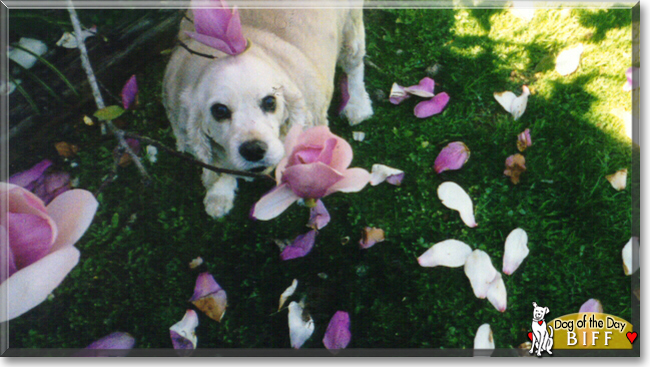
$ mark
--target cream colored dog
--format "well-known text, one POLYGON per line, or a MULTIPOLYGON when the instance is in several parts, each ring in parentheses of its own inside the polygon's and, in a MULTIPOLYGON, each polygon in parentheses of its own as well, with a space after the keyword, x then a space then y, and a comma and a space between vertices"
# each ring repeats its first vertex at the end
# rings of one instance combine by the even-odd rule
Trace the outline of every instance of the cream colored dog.
MULTIPOLYGON (((219 167, 257 172, 269 171, 284 157, 283 138, 292 125, 312 126, 328 124, 327 113, 334 89, 335 68, 338 63, 348 76, 349 101, 343 112, 352 126, 373 115, 371 103, 363 81, 364 76, 365 34, 362 16, 361 1, 342 1, 341 6, 351 6, 345 9, 240 9, 243 35, 249 40, 249 48, 239 55, 231 56, 203 45, 186 36, 184 31, 194 31, 192 11, 188 11, 187 18, 182 21, 179 39, 195 52, 217 56, 213 59, 194 54, 179 46, 174 51, 166 71, 164 82, 163 101, 176 138, 178 150, 191 153, 202 161, 219 167)), ((213 217, 221 217, 232 209, 237 185, 236 176, 215 173, 204 169, 202 179, 207 191, 204 201, 206 212, 213 217)))

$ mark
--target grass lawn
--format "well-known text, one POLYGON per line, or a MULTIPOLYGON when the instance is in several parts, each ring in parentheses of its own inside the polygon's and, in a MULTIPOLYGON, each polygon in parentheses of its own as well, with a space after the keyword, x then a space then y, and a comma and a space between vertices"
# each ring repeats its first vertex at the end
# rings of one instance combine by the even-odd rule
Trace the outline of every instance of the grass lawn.
MULTIPOLYGON (((138 348, 171 348, 168 328, 184 316, 199 270, 190 270, 187 263, 200 255, 204 260, 203 271, 209 271, 227 292, 229 308, 220 324, 199 313, 198 348, 290 348, 286 309, 277 313, 279 295, 296 279, 300 282, 293 300, 303 299, 315 323, 315 332, 302 348, 323 348, 322 338, 331 316, 339 309, 350 313, 353 348, 472 348, 476 330, 482 323, 490 323, 497 349, 516 347, 527 340, 533 301, 550 308, 547 320, 577 311, 590 297, 600 300, 606 313, 632 320, 631 278, 623 273, 621 250, 633 233, 631 184, 617 192, 604 177, 626 167, 632 174, 632 143, 616 111, 632 111, 631 93, 622 91, 626 69, 632 65, 632 9, 605 7, 591 9, 539 9, 529 23, 504 9, 369 9, 365 11, 367 55, 366 82, 375 110, 374 117, 353 128, 336 115, 337 95, 330 111, 330 130, 350 142, 355 154, 352 166, 369 169, 378 162, 407 172, 401 187, 384 183, 353 194, 338 193, 323 199, 333 219, 318 235, 315 248, 303 258, 282 262, 274 239, 289 239, 306 232, 307 209, 295 204, 272 222, 251 221, 248 216, 251 206, 272 187, 272 182, 241 182, 235 208, 228 216, 217 221, 205 215, 199 169, 161 151, 155 164, 145 163, 153 184, 143 187, 134 165, 119 169, 119 178, 101 193, 95 221, 77 246, 81 252, 81 260, 48 300, 10 323, 11 348, 80 348, 116 330, 133 334, 138 348), (435 243, 454 238, 486 252, 500 271, 506 236, 518 226, 528 233, 530 254, 513 275, 503 275, 507 290, 508 309, 502 314, 485 299, 477 299, 462 268, 421 268, 415 259, 435 243), (393 81, 404 86, 414 85, 434 68, 437 93, 448 92, 451 101, 441 114, 421 120, 412 115, 417 97, 396 106, 386 100, 393 81), (472 197, 478 228, 469 228, 437 198, 436 188, 444 181, 457 182, 472 197), (436 174, 432 166, 441 149, 454 140, 467 144, 472 156, 462 169, 436 174), (528 128, 534 144, 524 152, 527 170, 516 186, 503 174, 505 158, 517 152, 517 135, 528 128), (519 96, 523 84, 531 89, 526 112, 517 122, 493 99, 493 93, 510 90, 519 96), (580 42, 585 46, 578 71, 563 77, 553 70, 557 53, 580 42), (386 241, 364 251, 357 245, 365 226, 385 229, 386 241), (352 131, 365 131, 365 141, 353 141, 352 131)), ((160 95, 167 55, 160 55, 138 73, 141 109, 128 113, 129 129, 175 146, 171 128, 150 122, 165 116, 160 95)), ((64 168, 79 178, 79 186, 94 192, 111 169, 114 141, 100 138, 98 128, 81 125, 77 166, 64 168)))

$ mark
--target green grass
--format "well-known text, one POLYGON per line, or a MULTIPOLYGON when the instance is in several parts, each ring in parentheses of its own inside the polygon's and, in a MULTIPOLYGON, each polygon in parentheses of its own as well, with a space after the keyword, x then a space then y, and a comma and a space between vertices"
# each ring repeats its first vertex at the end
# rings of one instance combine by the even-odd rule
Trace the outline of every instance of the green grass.
MULTIPOLYGON (((352 322, 352 348, 471 348, 477 326, 489 322, 498 348, 515 347, 526 340, 533 301, 551 308, 550 319, 577 311, 588 298, 598 298, 607 312, 631 321, 631 286, 622 269, 621 250, 632 234, 631 190, 615 191, 604 176, 631 165, 632 148, 622 122, 610 113, 615 108, 631 109, 631 95, 621 90, 632 55, 631 9, 604 9, 573 9, 567 16, 556 10, 540 10, 529 24, 504 10, 484 9, 427 10, 366 10, 367 58, 380 68, 366 67, 366 85, 372 97, 378 89, 387 94, 393 81, 403 85, 417 84, 428 67, 438 63, 442 70, 435 76, 436 92, 446 91, 452 99, 442 114, 421 120, 413 116, 416 97, 398 106, 374 98, 375 117, 354 128, 331 112, 330 129, 350 142, 355 154, 353 166, 369 169, 376 162, 403 169, 407 175, 401 187, 382 184, 355 194, 335 194, 324 200, 333 220, 320 232, 315 249, 304 258, 283 262, 272 239, 289 239, 306 231, 307 209, 295 205, 272 222, 249 221, 249 208, 272 186, 267 182, 241 182, 235 208, 225 219, 213 220, 204 213, 200 170, 160 151, 158 163, 146 165, 154 181, 144 188, 134 167, 121 168, 118 180, 102 193, 95 221, 77 246, 82 252, 80 263, 54 292, 55 297, 10 323, 11 348, 80 348, 118 329, 133 334, 139 348, 170 348, 168 327, 183 318, 198 272, 188 269, 188 262, 199 255, 228 295, 229 307, 221 324, 201 315, 197 332, 200 348, 289 348, 286 310, 275 314, 280 294, 296 277, 299 281, 297 299, 304 297, 317 328, 303 348, 322 348, 322 337, 331 316, 339 309, 349 312, 352 322), (530 255, 513 275, 504 277, 508 293, 508 309, 501 314, 486 300, 476 299, 462 268, 420 268, 415 259, 435 242, 456 238, 488 253, 497 269, 501 269, 504 241, 510 230, 522 227, 528 232, 530 255), (435 193, 440 182, 455 181, 473 198, 478 228, 470 229, 461 222, 458 214, 443 206, 435 193), (436 174, 432 165, 440 150, 451 141, 463 141, 471 150, 471 158, 461 170, 436 174), (527 170, 516 187, 503 174, 505 159, 516 152, 517 135, 529 127, 534 145, 525 152, 527 170), (492 97, 495 91, 512 90, 519 94, 524 83, 532 89, 525 115, 515 122, 492 97), (561 50, 580 42, 586 46, 578 72, 563 78, 553 70, 555 57, 561 50), (356 246, 364 226, 384 228, 388 240, 364 251, 356 246), (366 141, 352 141, 352 131, 366 131, 366 141)), ((129 128, 174 145, 171 130, 156 123, 165 114, 160 103, 160 86, 166 59, 162 58, 138 74, 143 108, 135 112, 129 128)), ((100 141, 95 129, 81 126, 86 144, 73 171, 84 188, 95 190, 110 170, 113 141, 100 141)))

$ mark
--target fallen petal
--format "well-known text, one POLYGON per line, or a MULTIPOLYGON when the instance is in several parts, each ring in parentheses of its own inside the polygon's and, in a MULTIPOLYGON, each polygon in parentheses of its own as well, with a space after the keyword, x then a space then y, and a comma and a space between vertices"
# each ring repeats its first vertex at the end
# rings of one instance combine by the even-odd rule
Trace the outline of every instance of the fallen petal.
POLYGON ((489 324, 485 323, 480 326, 477 330, 474 340, 474 349, 486 349, 490 350, 495 349, 495 345, 492 332, 489 324))
POLYGON ((503 280, 501 274, 497 273, 497 275, 488 288, 487 297, 489 301, 497 310, 501 312, 505 312, 507 305, 507 293, 504 281, 503 280))
POLYGON ((470 246, 460 241, 453 239, 449 239, 435 244, 418 258, 418 263, 423 267, 434 267, 438 266, 455 267, 459 267, 464 265, 467 258, 472 252, 472 250, 470 246))
POLYGON ((526 130, 518 135, 517 147, 520 152, 522 152, 532 145, 532 142, 529 129, 524 129, 526 130))
POLYGON ((466 275, 470 281, 473 290, 476 297, 482 299, 486 298, 492 283, 499 274, 492 264, 491 260, 488 254, 481 250, 474 250, 467 258, 464 266, 464 270, 466 275))
POLYGON ((290 335, 291 348, 299 349, 311 336, 315 327, 312 317, 296 302, 291 302, 289 305, 288 320, 290 335))
POLYGON ((364 141, 365 137, 365 133, 363 132, 358 131, 354 131, 352 132, 353 138, 353 140, 358 141, 364 141))
POLYGON ((613 174, 607 175, 606 178, 610 183, 612 187, 618 191, 624 190, 626 188, 627 178, 627 169, 621 169, 613 174))
POLYGON ((582 43, 579 44, 571 48, 564 50, 557 56, 556 61, 556 65, 555 69, 560 75, 564 76, 568 75, 572 73, 578 68, 580 61, 581 56, 584 50, 584 47, 582 43))
POLYGON ((323 343, 327 349, 345 349, 351 340, 350 323, 350 318, 348 313, 343 311, 337 311, 330 321, 327 328, 323 339, 323 343))
POLYGON ((424 77, 426 78, 421 79, 418 85, 416 85, 404 88, 404 91, 409 94, 424 98, 429 98, 434 97, 433 91, 434 93, 435 84, 434 80, 428 77, 424 77))
POLYGON ((376 228, 372 227, 366 227, 363 232, 363 236, 359 243, 361 248, 366 249, 370 248, 377 243, 385 241, 385 234, 383 229, 376 228))
POLYGON ((624 247, 622 251, 623 266, 625 275, 631 275, 639 269, 639 252, 640 248, 639 239, 636 237, 632 237, 624 247), (637 257, 635 262, 633 256, 634 252, 636 252, 637 257))
POLYGON ((197 308, 203 312, 209 317, 214 320, 220 322, 225 313, 227 305, 227 296, 225 290, 222 289, 211 274, 206 272, 199 274, 197 279, 193 296, 189 301, 193 303, 197 308))
POLYGON ((146 152, 148 159, 150 162, 151 163, 155 163, 157 160, 157 155, 158 151, 156 147, 151 145, 148 145, 146 148, 146 152))
POLYGON ((518 119, 523 115, 527 106, 527 102, 530 91, 528 87, 525 85, 522 87, 523 93, 518 97, 510 91, 500 92, 495 92, 494 97, 501 106, 514 117, 514 121, 518 119))
POLYGON ((590 313, 588 312, 597 313, 603 313, 603 307, 600 301, 596 299, 590 299, 584 303, 579 309, 579 313, 590 313))
POLYGON ((50 160, 46 159, 35 165, 29 169, 25 171, 17 173, 13 175, 9 178, 8 183, 20 186, 29 190, 33 189, 34 182, 40 178, 44 173, 53 163, 50 160))
POLYGON ((346 73, 343 73, 339 83, 340 88, 341 92, 341 102, 338 108, 338 109, 337 113, 340 115, 348 104, 350 97, 348 85, 348 77, 346 73))
POLYGON ((373 187, 381 183, 390 179, 396 183, 391 183, 393 184, 400 183, 404 176, 404 171, 390 167, 380 164, 374 164, 371 171, 370 176, 370 183, 373 187))
POLYGON ((505 165, 506 169, 504 171, 504 175, 510 177, 512 183, 516 185, 520 182, 520 175, 526 171, 525 161, 525 157, 518 153, 517 154, 510 156, 506 159, 505 165))
POLYGON ((312 230, 305 234, 297 236, 291 245, 285 247, 279 257, 283 260, 288 260, 303 257, 307 255, 312 249, 314 245, 317 232, 316 230, 312 230))
POLYGON ((459 170, 467 162, 470 156, 470 149, 462 142, 451 142, 446 147, 441 150, 434 163, 434 170, 439 174, 447 170, 459 170))
POLYGON ((410 95, 406 93, 405 89, 401 86, 396 83, 393 83, 390 93, 389 97, 389 101, 393 104, 397 105, 399 104, 410 97, 410 95))
POLYGON ((474 216, 472 199, 469 196, 457 183, 447 181, 441 184, 438 188, 437 193, 444 206, 457 211, 460 213, 461 218, 466 225, 473 228, 477 226, 474 216))
POLYGON ((135 340, 130 334, 122 332, 115 332, 111 334, 96 341, 89 345, 86 349, 132 349, 135 344, 135 340))
POLYGON ((138 87, 136 77, 136 75, 132 75, 124 86, 121 93, 122 101, 124 109, 127 110, 135 104, 138 91, 138 87))
POLYGON ((196 312, 192 310, 187 310, 182 320, 170 327, 170 335, 174 349, 196 349, 197 343, 198 342, 195 330, 199 323, 198 316, 196 312))
MULTIPOLYGON (((21 66, 26 69, 33 67, 37 60, 37 57, 28 52, 24 51, 21 49, 14 47, 7 52, 7 57, 21 66)), ((43 55, 48 49, 47 45, 43 42, 39 40, 30 38, 22 37, 18 43, 19 46, 39 56, 43 55)))
POLYGON ((321 200, 316 200, 316 206, 310 209, 310 217, 307 226, 313 229, 319 230, 326 226, 329 222, 331 218, 329 213, 321 200))
POLYGON ((288 298, 293 295, 298 285, 298 283, 297 279, 294 279, 291 285, 281 294, 279 304, 278 311, 280 310, 288 298))
POLYGON ((414 110, 415 116, 419 118, 426 118, 439 113, 445 108, 449 101, 449 95, 445 92, 443 92, 438 94, 434 97, 426 101, 421 102, 417 104, 414 110))
POLYGON ((518 228, 510 233, 506 239, 503 261, 503 266, 502 270, 505 274, 510 275, 515 272, 523 261, 529 254, 529 250, 527 246, 528 239, 527 234, 524 229, 518 228))
POLYGON ((196 268, 202 264, 203 264, 203 259, 200 257, 196 257, 198 258, 193 259, 189 264, 190 269, 192 269, 196 268))

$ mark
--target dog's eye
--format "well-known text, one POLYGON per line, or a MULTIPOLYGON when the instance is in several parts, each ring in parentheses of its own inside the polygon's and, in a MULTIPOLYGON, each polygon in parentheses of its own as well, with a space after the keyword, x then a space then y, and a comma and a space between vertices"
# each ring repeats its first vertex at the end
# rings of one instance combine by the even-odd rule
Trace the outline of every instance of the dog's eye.
POLYGON ((276 108, 276 98, 273 96, 268 96, 264 98, 263 98, 261 103, 261 107, 263 111, 268 112, 275 112, 276 108))
POLYGON ((211 112, 213 116, 217 121, 220 121, 231 118, 231 112, 228 108, 228 107, 222 104, 214 104, 211 108, 211 112))

